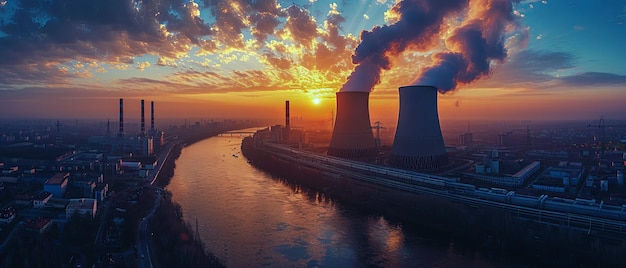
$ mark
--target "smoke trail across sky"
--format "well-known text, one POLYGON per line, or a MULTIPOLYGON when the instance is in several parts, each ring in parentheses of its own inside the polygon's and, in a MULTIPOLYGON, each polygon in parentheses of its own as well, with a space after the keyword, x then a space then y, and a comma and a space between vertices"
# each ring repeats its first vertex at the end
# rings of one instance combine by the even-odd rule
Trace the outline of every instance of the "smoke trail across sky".
POLYGON ((397 21, 390 25, 378 26, 368 31, 363 31, 360 36, 361 41, 352 57, 353 64, 358 64, 340 91, 371 91, 375 85, 379 83, 381 71, 391 68, 390 57, 408 50, 415 51, 437 51, 432 56, 434 64, 422 70, 416 70, 418 79, 412 84, 420 84, 436 86, 442 92, 453 90, 460 83, 468 83, 489 74, 493 60, 502 61, 507 57, 507 42, 523 45, 524 41, 515 40, 528 35, 521 34, 515 37, 516 33, 523 31, 513 13, 512 2, 508 0, 459 0, 447 1, 425 0, 405 0, 397 3, 391 10, 397 17, 397 21), (442 47, 441 40, 445 41, 442 47))

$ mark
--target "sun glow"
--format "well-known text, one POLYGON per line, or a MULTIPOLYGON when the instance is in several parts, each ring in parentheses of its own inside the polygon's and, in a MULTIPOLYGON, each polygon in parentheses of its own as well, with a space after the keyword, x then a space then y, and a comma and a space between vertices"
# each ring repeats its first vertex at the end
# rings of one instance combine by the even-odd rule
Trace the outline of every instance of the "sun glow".
POLYGON ((314 105, 317 105, 321 103, 321 99, 319 98, 313 98, 312 101, 314 105))

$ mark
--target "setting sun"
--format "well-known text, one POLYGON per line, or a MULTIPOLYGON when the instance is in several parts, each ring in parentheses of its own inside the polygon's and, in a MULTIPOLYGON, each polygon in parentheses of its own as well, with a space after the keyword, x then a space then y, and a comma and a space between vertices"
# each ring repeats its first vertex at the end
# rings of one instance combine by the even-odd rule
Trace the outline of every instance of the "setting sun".
POLYGON ((321 100, 319 98, 315 98, 313 99, 312 100, 313 104, 316 105, 320 104, 321 100))

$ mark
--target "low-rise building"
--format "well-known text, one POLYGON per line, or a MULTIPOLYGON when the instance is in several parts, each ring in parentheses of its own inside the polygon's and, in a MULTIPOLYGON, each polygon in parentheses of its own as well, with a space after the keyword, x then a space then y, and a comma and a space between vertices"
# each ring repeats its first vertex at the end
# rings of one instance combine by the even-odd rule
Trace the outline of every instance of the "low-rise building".
POLYGON ((29 220, 24 223, 24 229, 27 231, 31 232, 35 232, 39 234, 43 234, 44 233, 49 229, 52 224, 52 220, 49 218, 38 218, 40 219, 29 220))
POLYGON ((561 165, 554 167, 549 168, 534 182, 532 187, 537 190, 562 193, 569 190, 575 190, 580 180, 583 173, 583 166, 561 164, 561 165))
POLYGON ((44 183, 44 191, 50 192, 51 193, 55 196, 60 197, 62 197, 67 189, 68 181, 70 174, 69 172, 60 172, 62 173, 57 173, 49 179, 44 183))
POLYGON ((33 199, 33 207, 36 208, 41 208, 45 207, 47 203, 50 199, 52 197, 52 193, 45 191, 43 191, 35 196, 33 199))
POLYGON ((71 199, 66 208, 66 216, 69 220, 75 214, 83 216, 95 217, 97 210, 97 200, 89 198, 81 198, 79 199, 71 199))
POLYGON ((32 203, 34 198, 33 194, 29 193, 20 193, 15 195, 15 204, 21 206, 30 206, 32 203))

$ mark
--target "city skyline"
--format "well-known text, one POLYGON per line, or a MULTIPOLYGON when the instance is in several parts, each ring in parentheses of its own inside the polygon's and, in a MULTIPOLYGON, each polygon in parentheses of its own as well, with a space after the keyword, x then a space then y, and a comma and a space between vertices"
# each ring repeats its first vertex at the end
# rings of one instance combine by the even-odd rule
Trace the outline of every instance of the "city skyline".
MULTIPOLYGON (((401 3, 418 4, 422 1, 330 1, 314 0, 290 2, 282 1, 163 1, 153 5, 139 1, 109 3, 103 0, 84 5, 81 1, 36 3, 6 0, 0 2, 0 114, 5 118, 27 117, 42 118, 116 118, 116 99, 138 100, 154 100, 162 117, 245 117, 252 114, 258 117, 281 118, 282 101, 289 98, 294 105, 294 113, 316 120, 328 118, 335 107, 335 96, 355 67, 352 58, 361 41, 359 33, 394 24, 403 18, 401 3)), ((626 69, 619 56, 625 40, 626 4, 619 1, 604 1, 601 5, 588 1, 520 1, 512 4, 512 23, 504 32, 506 57, 488 61, 492 69, 471 83, 458 85, 451 93, 439 94, 439 109, 442 120, 459 119, 533 119, 596 119, 602 116, 609 119, 625 119, 626 69)), ((455 49, 447 42, 453 31, 463 26, 472 16, 465 7, 461 12, 444 16, 442 24, 425 50, 414 47, 424 43, 412 43, 408 48, 384 54, 389 57, 390 67, 381 72, 380 83, 375 85, 370 96, 371 118, 392 118, 397 116, 398 87, 412 84, 421 71, 433 63, 433 55, 455 49)), ((487 5, 491 1, 455 1, 471 8, 487 5)))

